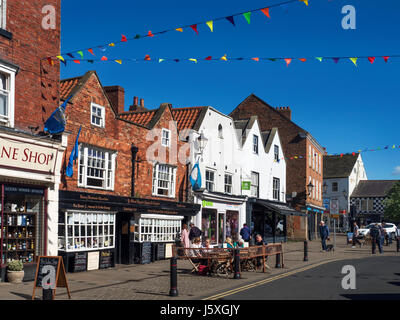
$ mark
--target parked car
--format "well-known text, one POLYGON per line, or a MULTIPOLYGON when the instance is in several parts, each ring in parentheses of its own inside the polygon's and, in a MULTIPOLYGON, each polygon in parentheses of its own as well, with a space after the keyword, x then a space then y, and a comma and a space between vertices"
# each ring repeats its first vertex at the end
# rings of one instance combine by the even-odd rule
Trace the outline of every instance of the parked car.
MULTIPOLYGON (((386 223, 385 228, 384 228, 387 234, 388 234, 394 239, 397 233, 397 228, 395 224, 391 223, 386 223)), ((376 223, 371 223, 364 228, 360 228, 359 230, 359 234, 365 236, 366 236, 369 234, 371 227, 376 223)), ((381 225, 381 223, 378 223, 378 225, 381 225)))

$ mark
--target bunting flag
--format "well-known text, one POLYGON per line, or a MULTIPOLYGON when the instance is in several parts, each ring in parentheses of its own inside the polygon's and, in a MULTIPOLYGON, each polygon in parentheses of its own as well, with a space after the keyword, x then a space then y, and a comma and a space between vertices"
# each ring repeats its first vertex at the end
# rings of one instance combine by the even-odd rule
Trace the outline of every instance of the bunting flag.
POLYGON ((57 56, 58 59, 64 62, 65 62, 65 59, 61 56, 57 56))
POLYGON ((258 62, 259 60, 259 58, 257 57, 253 58, 250 58, 253 60, 258 62))
POLYGON ((389 58, 389 56, 384 56, 383 58, 385 62, 386 64, 389 58))
POLYGON ((356 57, 352 57, 354 58, 349 58, 354 64, 357 68, 357 62, 358 58, 356 57))
POLYGON ((299 58, 299 60, 302 62, 304 62, 308 59, 303 58, 299 58))
MULTIPOLYGON (((152 37, 172 31, 176 31, 183 32, 183 28, 192 28, 198 35, 197 26, 200 24, 206 24, 210 29, 212 33, 215 20, 216 21, 223 20, 227 20, 234 26, 236 26, 234 19, 234 17, 241 15, 245 18, 248 24, 250 24, 251 13, 256 12, 261 12, 270 19, 270 9, 277 7, 285 7, 289 4, 294 3, 298 3, 299 0, 287 0, 280 3, 274 4, 269 6, 245 11, 247 12, 238 13, 219 18, 208 19, 203 22, 198 23, 194 24, 190 24, 177 28, 167 29, 153 33, 150 31, 145 35, 136 34, 133 38, 129 38, 122 33, 120 41, 114 41, 104 44, 63 54, 57 54, 62 56, 87 50, 94 55, 93 49, 98 49, 104 51, 109 47, 115 47, 117 44, 126 42, 130 40, 136 40, 147 37, 152 37)), ((308 5, 308 0, 300 0, 301 1, 308 5)), ((56 55, 51 57, 56 58, 56 55)))
POLYGON ((80 60, 73 60, 74 63, 79 64, 81 63, 80 60))
POLYGON ((332 58, 335 63, 337 64, 338 63, 340 58, 332 58))
POLYGON ((227 61, 227 54, 224 55, 224 56, 219 59, 221 60, 227 61))
POLYGON ((374 63, 375 59, 375 57, 368 57, 369 62, 372 64, 374 63))
POLYGON ((89 48, 91 49, 86 50, 93 55, 94 57, 95 55, 93 51, 93 49, 89 48))
POLYGON ((207 21, 206 23, 209 28, 210 28, 211 32, 213 32, 213 21, 211 20, 212 21, 207 21))
POLYGON ((114 61, 118 63, 118 64, 122 64, 122 60, 116 60, 114 61))
POLYGON ((100 59, 103 61, 107 61, 109 59, 105 56, 104 56, 100 59))
POLYGON ((316 59, 320 61, 321 63, 323 59, 323 58, 324 57, 316 57, 316 59))
POLYGON ((144 59, 144 60, 149 61, 151 60, 149 55, 146 55, 144 59))
POLYGON ((212 58, 213 57, 209 56, 204 59, 205 60, 212 60, 212 58))
POLYGON ((190 57, 189 61, 193 61, 193 62, 197 63, 197 59, 191 58, 190 57))
POLYGON ((250 23, 251 12, 245 12, 247 13, 243 13, 243 15, 248 23, 249 25, 250 23))
POLYGON ((160 63, 165 60, 160 58, 158 61, 160 63))
POLYGON ((285 59, 284 59, 287 65, 288 67, 291 62, 293 60, 291 58, 287 58, 285 59))
POLYGON ((84 56, 82 51, 79 51, 77 52, 81 57, 83 60, 83 56, 84 56))

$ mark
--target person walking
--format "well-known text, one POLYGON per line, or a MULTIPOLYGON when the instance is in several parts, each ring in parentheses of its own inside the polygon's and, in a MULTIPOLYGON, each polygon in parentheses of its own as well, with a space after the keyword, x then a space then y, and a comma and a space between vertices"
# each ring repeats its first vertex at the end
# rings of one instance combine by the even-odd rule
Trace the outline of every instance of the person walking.
POLYGON ((381 230, 379 227, 378 223, 376 223, 371 227, 370 232, 372 248, 372 254, 375 254, 376 249, 376 245, 378 245, 379 251, 381 255, 383 252, 382 248, 381 235, 381 230))
POLYGON ((182 228, 181 237, 181 241, 184 248, 189 248, 190 246, 189 233, 187 224, 183 224, 182 228))
POLYGON ((355 248, 355 245, 358 244, 360 245, 360 249, 362 247, 362 243, 358 240, 359 232, 359 228, 356 221, 354 221, 353 226, 353 233, 352 244, 352 248, 355 248))
POLYGON ((195 223, 190 223, 189 226, 190 224, 189 240, 192 241, 196 238, 200 238, 202 234, 202 231, 193 224, 195 223))
POLYGON ((243 225, 243 227, 240 231, 240 235, 245 242, 249 242, 251 239, 251 233, 250 229, 245 222, 243 225))
POLYGON ((326 226, 324 221, 320 221, 319 232, 321 238, 322 250, 324 252, 326 252, 327 249, 326 240, 329 240, 329 230, 328 226, 326 226))

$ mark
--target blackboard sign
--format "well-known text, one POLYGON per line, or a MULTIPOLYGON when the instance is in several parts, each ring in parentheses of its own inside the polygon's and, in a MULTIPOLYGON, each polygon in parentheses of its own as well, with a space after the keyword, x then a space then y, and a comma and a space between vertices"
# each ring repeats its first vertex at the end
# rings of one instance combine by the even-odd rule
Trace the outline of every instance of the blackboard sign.
POLYGON ((161 260, 165 259, 165 244, 158 244, 157 253, 157 260, 161 260))
POLYGON ((73 269, 73 272, 77 272, 86 271, 87 267, 87 253, 85 252, 77 252, 79 253, 75 253, 73 269))
POLYGON ((100 256, 99 268, 102 269, 109 268, 114 266, 114 255, 113 251, 109 250, 105 250, 107 251, 101 251, 100 256))
POLYGON ((140 263, 143 264, 147 264, 151 262, 152 248, 151 242, 143 242, 141 245, 140 263))
POLYGON ((60 256, 39 256, 38 260, 33 290, 32 301, 35 297, 35 292, 36 288, 44 288, 47 293, 49 289, 52 291, 52 297, 54 300, 55 292, 57 287, 64 287, 67 289, 69 298, 71 298, 66 276, 66 273, 62 257, 60 256))

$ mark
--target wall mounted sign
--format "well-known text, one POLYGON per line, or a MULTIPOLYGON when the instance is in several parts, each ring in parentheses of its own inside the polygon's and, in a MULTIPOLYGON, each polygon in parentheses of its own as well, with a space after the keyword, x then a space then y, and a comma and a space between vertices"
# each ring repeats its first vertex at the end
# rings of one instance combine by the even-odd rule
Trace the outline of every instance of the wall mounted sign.
POLYGON ((87 255, 87 269, 88 271, 92 270, 96 270, 99 269, 99 251, 94 251, 96 252, 88 252, 87 255))
POLYGON ((242 190, 250 190, 251 188, 251 181, 242 181, 242 190))
POLYGON ((213 202, 204 200, 202 202, 202 206, 205 207, 213 207, 214 203, 213 205, 213 202))
POLYGON ((330 213, 334 215, 338 215, 339 213, 339 200, 335 199, 332 199, 330 203, 330 213))

